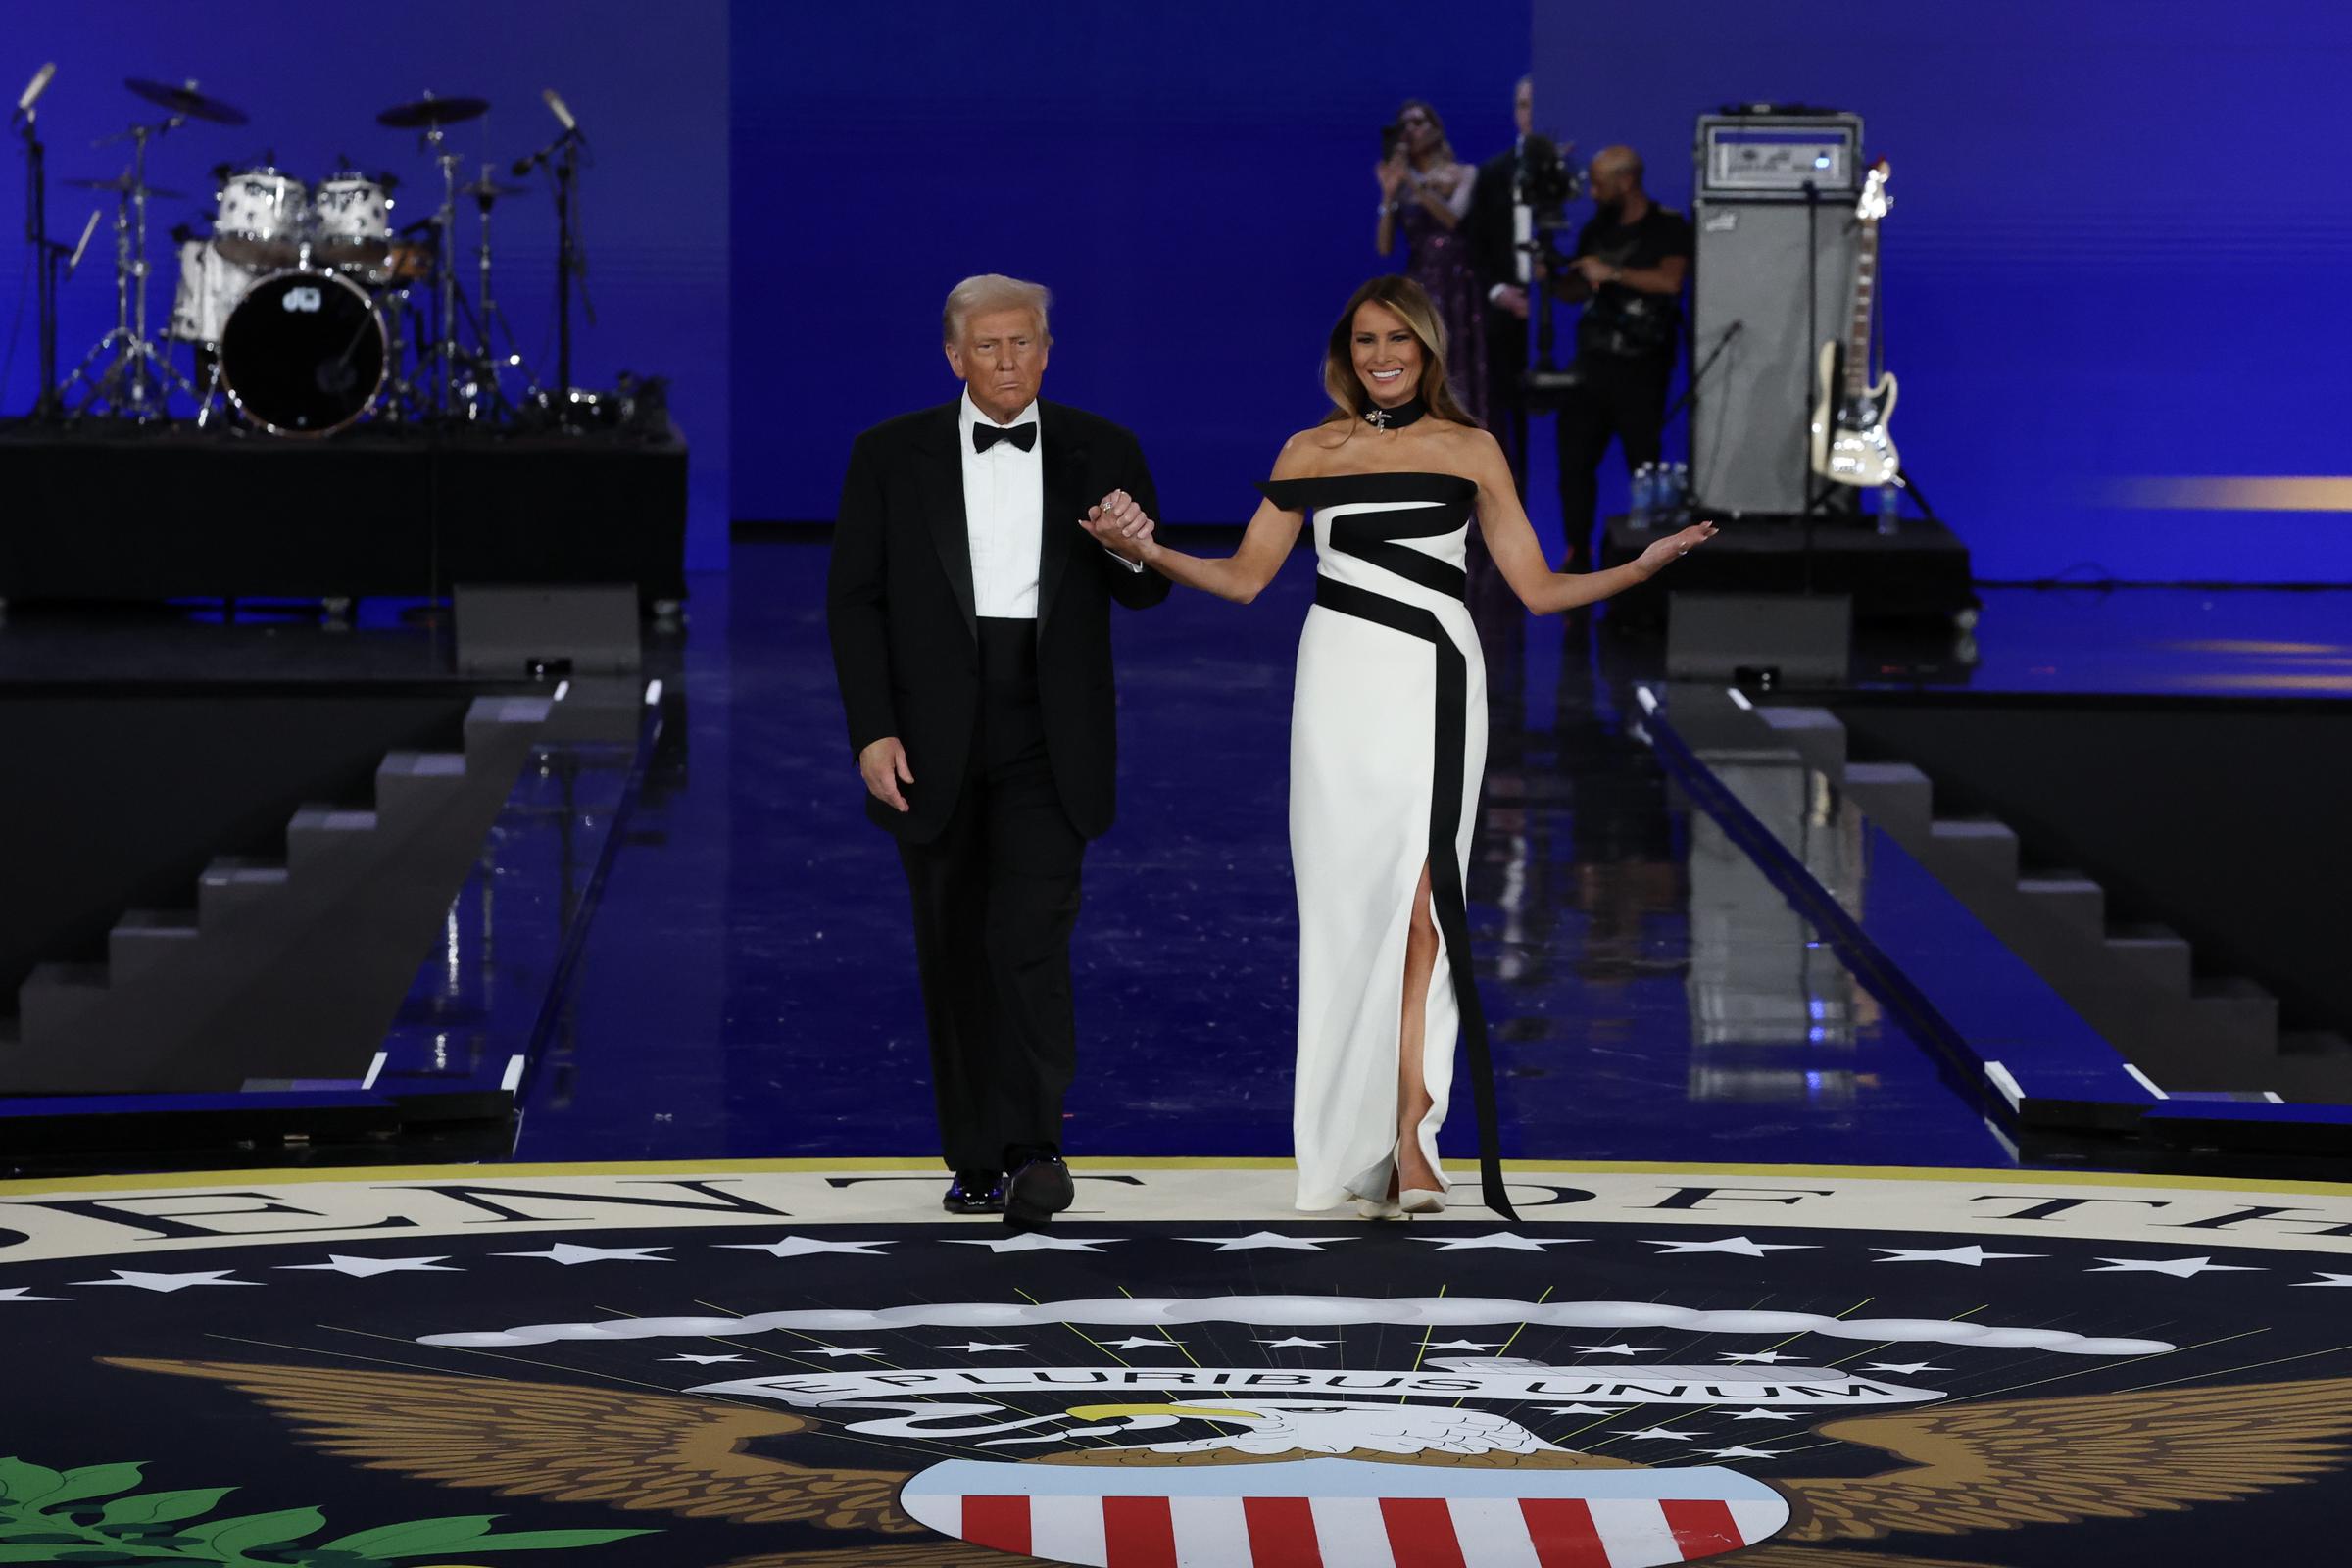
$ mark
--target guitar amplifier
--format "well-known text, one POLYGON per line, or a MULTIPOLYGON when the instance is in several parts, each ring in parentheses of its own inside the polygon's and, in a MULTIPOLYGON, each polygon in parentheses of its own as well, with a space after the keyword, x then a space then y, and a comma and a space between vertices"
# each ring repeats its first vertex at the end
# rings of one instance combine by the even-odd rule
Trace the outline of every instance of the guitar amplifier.
POLYGON ((1691 393, 1690 457, 1693 501, 1712 513, 1755 516, 1798 514, 1814 485, 1809 465, 1809 426, 1818 345, 1845 331, 1858 235, 1853 211, 1860 183, 1861 117, 1826 111, 1807 113, 1706 114, 1698 117, 1694 145, 1696 183, 1690 349, 1693 368, 1722 351, 1691 393))
POLYGON ((1747 111, 1726 111, 1697 117, 1694 151, 1696 195, 1803 200, 1809 190, 1822 194, 1857 194, 1861 188, 1863 122, 1858 115, 1832 111, 1777 110, 1770 105, 1747 111))

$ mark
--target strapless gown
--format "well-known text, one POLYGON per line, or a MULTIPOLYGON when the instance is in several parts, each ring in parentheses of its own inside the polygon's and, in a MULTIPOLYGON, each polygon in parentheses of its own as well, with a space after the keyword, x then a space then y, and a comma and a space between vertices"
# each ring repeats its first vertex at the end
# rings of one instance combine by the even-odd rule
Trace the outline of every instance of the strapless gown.
POLYGON ((1390 472, 1264 482, 1258 488, 1283 510, 1310 514, 1318 561, 1317 591, 1299 641, 1293 715, 1289 819, 1300 930, 1299 1006, 1294 1118, 1298 1208, 1316 1210, 1386 1193, 1397 1152, 1399 1033, 1406 945, 1414 892, 1426 863, 1441 945, 1424 1013, 1424 1079, 1435 1103, 1417 1130, 1425 1156, 1437 1167, 1436 1138, 1453 1087, 1456 1041, 1465 1045, 1479 1116, 1482 1169, 1489 1204, 1504 1208, 1495 1152, 1492 1075, 1468 943, 1463 868, 1470 853, 1487 749, 1486 670, 1465 598, 1465 558, 1477 488, 1463 477, 1424 472, 1390 472))

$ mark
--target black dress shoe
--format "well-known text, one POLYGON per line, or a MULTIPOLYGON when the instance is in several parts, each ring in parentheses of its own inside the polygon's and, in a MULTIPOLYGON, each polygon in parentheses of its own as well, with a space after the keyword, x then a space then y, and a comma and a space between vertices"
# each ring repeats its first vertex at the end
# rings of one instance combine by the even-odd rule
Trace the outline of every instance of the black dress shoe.
POLYGON ((1048 1224, 1053 1215, 1068 1209, 1074 1200, 1074 1187, 1068 1168, 1060 1157, 1049 1154, 1032 1156, 1018 1166, 1009 1177, 1004 1190, 1004 1211, 1007 1223, 1028 1228, 1048 1224))
POLYGON ((943 1209, 950 1214, 966 1215, 998 1213, 1005 1209, 1005 1183, 1000 1171, 957 1171, 943 1200, 943 1209))

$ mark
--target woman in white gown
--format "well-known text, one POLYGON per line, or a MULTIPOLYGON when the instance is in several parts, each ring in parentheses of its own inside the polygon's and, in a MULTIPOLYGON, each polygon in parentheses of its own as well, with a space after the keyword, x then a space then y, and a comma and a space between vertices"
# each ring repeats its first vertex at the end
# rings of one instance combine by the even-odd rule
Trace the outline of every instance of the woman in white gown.
POLYGON ((1318 561, 1317 594, 1299 641, 1292 735, 1290 828, 1300 923, 1299 1007, 1294 1118, 1299 1209, 1325 1210, 1351 1199, 1368 1218, 1442 1209, 1447 1185, 1435 1146, 1450 1094, 1456 1037, 1468 1043, 1486 1203, 1506 1216, 1484 1023, 1472 975, 1463 890, 1486 754, 1486 690, 1479 640, 1464 602, 1466 534, 1474 514, 1499 572, 1530 611, 1542 615, 1595 602, 1643 581, 1715 532, 1706 522, 1658 539, 1637 562, 1585 575, 1548 569, 1497 443, 1459 407, 1446 386, 1444 331, 1425 292, 1406 276, 1381 275, 1355 292, 1330 334, 1324 380, 1335 413, 1286 441, 1237 553, 1217 560, 1168 549, 1128 496, 1114 493, 1086 519, 1098 539, 1178 582, 1247 604, 1272 580, 1311 514, 1318 561))

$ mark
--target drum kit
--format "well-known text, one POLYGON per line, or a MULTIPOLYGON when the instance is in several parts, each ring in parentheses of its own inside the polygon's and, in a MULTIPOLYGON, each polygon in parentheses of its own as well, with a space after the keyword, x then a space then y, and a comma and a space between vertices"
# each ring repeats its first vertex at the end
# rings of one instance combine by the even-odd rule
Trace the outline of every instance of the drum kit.
MULTIPOLYGON (((131 77, 124 86, 166 114, 99 144, 129 143, 129 168, 114 177, 68 183, 113 194, 117 321, 62 383, 43 387, 42 410, 69 416, 107 415, 144 421, 172 417, 175 394, 193 404, 198 427, 234 414, 271 436, 320 439, 363 421, 495 424, 517 419, 564 420, 568 403, 570 283, 583 270, 570 221, 582 135, 552 89, 546 96, 564 130, 552 143, 513 167, 516 175, 544 166, 554 172, 560 219, 560 398, 549 395, 526 365, 492 291, 492 215, 497 204, 531 189, 499 181, 489 164, 466 180, 446 132, 488 112, 483 98, 423 96, 379 112, 378 125, 416 133, 439 176, 439 206, 416 221, 398 223, 398 175, 342 165, 310 180, 266 157, 217 166, 209 234, 174 227, 178 286, 162 343, 150 336, 147 299, 149 204, 181 196, 147 183, 148 151, 153 142, 194 121, 228 127, 248 123, 246 113, 197 88, 131 77), (475 278, 470 292, 459 284, 459 198, 476 207, 475 278), (189 349, 189 374, 172 362, 172 345, 189 349)), ((66 252, 37 237, 51 266, 66 252)))

